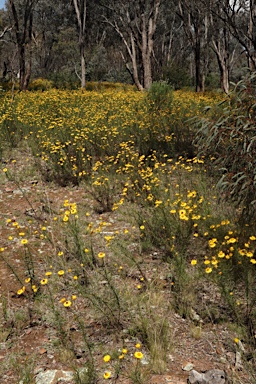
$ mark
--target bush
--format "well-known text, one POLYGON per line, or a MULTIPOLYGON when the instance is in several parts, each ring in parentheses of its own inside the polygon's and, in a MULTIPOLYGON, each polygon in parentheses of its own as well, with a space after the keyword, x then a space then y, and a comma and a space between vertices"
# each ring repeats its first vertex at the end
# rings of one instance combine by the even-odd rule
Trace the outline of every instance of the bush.
POLYGON ((153 83, 148 92, 146 100, 149 110, 156 113, 160 111, 161 110, 171 110, 173 98, 173 89, 170 85, 165 82, 153 82, 153 83))
POLYGON ((168 84, 172 85, 175 90, 177 90, 187 86, 191 85, 191 80, 186 70, 180 66, 178 65, 173 65, 170 67, 168 67, 164 69, 164 73, 163 75, 164 79, 168 82, 168 84))
POLYGON ((48 90, 53 88, 53 82, 49 80, 41 78, 39 78, 32 80, 29 84, 28 89, 31 91, 36 91, 40 90, 43 91, 48 90))
POLYGON ((210 118, 205 117, 199 121, 199 129, 197 133, 195 141, 200 155, 204 155, 213 161, 214 170, 217 174, 219 178, 218 185, 225 198, 231 198, 234 202, 241 210, 241 218, 248 220, 255 218, 255 213, 256 201, 255 197, 256 189, 256 138, 255 129, 256 107, 256 72, 236 83, 234 89, 224 103, 215 111, 215 115, 212 113, 210 118))

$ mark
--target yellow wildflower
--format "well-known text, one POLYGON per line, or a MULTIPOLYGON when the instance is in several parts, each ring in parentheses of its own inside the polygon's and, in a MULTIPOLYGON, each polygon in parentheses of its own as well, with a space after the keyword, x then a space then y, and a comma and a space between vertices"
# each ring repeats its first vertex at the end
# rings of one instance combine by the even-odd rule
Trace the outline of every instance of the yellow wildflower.
POLYGON ((70 307, 72 303, 70 303, 72 302, 68 300, 63 303, 64 307, 70 307))
POLYGON ((110 371, 106 371, 103 376, 105 378, 103 379, 107 379, 111 378, 111 372, 110 371))
POLYGON ((24 285, 22 288, 17 291, 17 293, 18 295, 22 295, 25 291, 26 289, 24 285))
POLYGON ((139 351, 137 351, 134 353, 134 357, 138 359, 142 359, 143 357, 143 353, 139 351))

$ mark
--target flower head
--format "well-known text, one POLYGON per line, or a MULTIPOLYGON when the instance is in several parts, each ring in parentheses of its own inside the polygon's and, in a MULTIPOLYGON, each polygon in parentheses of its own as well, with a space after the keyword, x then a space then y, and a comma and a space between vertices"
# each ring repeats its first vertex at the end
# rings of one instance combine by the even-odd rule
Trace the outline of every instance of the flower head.
POLYGON ((137 351, 134 353, 134 357, 138 359, 142 359, 143 357, 143 353, 139 351, 137 351))
POLYGON ((106 354, 103 358, 104 362, 109 362, 111 360, 111 356, 107 354, 107 356, 106 354))
POLYGON ((25 291, 26 289, 24 285, 22 288, 17 291, 17 293, 18 295, 22 295, 25 291))
POLYGON ((60 303, 64 303, 66 300, 65 296, 64 298, 60 299, 60 303))
POLYGON ((213 238, 209 240, 208 243, 209 247, 212 248, 216 247, 217 239, 215 238, 213 238))
POLYGON ((38 291, 38 287, 37 289, 36 285, 32 285, 32 287, 31 287, 34 293, 36 293, 38 291))
POLYGON ((99 252, 98 255, 99 258, 104 258, 105 257, 105 253, 103 252, 99 252))
POLYGON ((70 307, 72 304, 70 300, 67 300, 63 303, 64 307, 70 307))
POLYGON ((103 379, 107 379, 111 378, 111 372, 109 371, 105 371, 103 377, 105 378, 103 379))

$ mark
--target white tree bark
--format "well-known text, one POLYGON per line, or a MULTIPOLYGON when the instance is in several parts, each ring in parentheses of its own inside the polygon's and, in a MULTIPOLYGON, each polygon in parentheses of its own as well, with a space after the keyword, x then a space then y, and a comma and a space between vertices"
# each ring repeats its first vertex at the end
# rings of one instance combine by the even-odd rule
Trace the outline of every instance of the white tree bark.
POLYGON ((81 88, 84 89, 86 85, 86 73, 85 52, 85 47, 86 25, 86 0, 73 0, 73 2, 76 14, 79 31, 79 47, 80 51, 81 71, 81 88))
POLYGON ((152 59, 154 42, 153 38, 157 25, 161 0, 149 0, 141 1, 139 5, 136 4, 136 0, 130 0, 125 3, 120 4, 120 8, 115 10, 117 17, 112 21, 106 18, 104 20, 113 27, 122 40, 131 63, 131 68, 123 53, 122 54, 127 69, 132 75, 135 84, 139 90, 148 89, 152 83, 152 59), (140 66, 142 68, 141 75, 139 70, 140 66))

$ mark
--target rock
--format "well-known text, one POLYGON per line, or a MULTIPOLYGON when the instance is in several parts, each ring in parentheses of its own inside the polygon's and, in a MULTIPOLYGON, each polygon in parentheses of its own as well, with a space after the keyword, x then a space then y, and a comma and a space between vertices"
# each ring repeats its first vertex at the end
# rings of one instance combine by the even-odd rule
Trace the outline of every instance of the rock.
POLYGON ((243 366, 242 364, 242 360, 241 353, 237 351, 235 357, 235 368, 238 370, 242 370, 243 366))
POLYGON ((56 384, 61 382, 63 383, 67 383, 74 382, 73 372, 69 371, 64 371, 54 369, 56 370, 49 370, 41 372, 36 376, 36 384, 56 384))
POLYGON ((213 369, 204 373, 200 373, 194 370, 191 371, 189 376, 188 383, 191 384, 225 384, 226 382, 226 373, 222 370, 217 369, 213 369))
POLYGON ((188 380, 189 383, 192 384, 199 384, 203 383, 203 374, 196 371, 197 370, 192 370, 190 373, 188 380))
POLYGON ((191 371, 194 367, 193 363, 192 363, 189 362, 185 364, 182 368, 182 370, 187 371, 191 371))
POLYGON ((238 342, 238 346, 242 352, 245 352, 245 349, 241 341, 239 340, 238 342))
MULTIPOLYGON (((36 367, 35 372, 36 377, 35 382, 37 384, 61 384, 59 383, 73 384, 75 383, 74 374, 72 371, 66 371, 54 369, 55 370, 46 370, 42 369, 44 368, 36 367)), ((84 368, 80 368, 77 372, 80 378, 80 375, 84 375, 88 372, 88 368, 86 367, 82 367, 84 368)), ((23 384, 21 381, 19 384, 23 384)))
POLYGON ((200 317, 193 308, 192 308, 190 312, 191 321, 192 320, 196 322, 201 322, 201 318, 200 317))
POLYGON ((208 370, 204 375, 205 375, 205 384, 225 384, 226 380, 226 375, 224 371, 219 369, 208 370))

